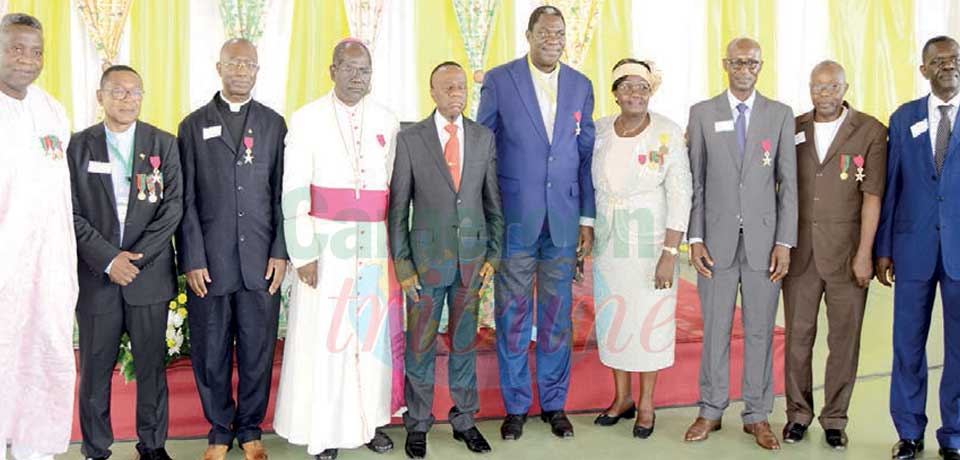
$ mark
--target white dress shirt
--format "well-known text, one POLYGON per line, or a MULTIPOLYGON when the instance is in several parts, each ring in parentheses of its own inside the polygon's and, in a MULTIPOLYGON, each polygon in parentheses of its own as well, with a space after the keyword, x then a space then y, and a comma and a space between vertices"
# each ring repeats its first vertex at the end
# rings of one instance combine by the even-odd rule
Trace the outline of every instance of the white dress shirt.
POLYGON ((827 153, 834 140, 840 126, 846 118, 848 112, 845 107, 841 107, 842 112, 836 120, 828 122, 814 122, 814 132, 816 151, 821 164, 825 160, 827 153))
MULTIPOLYGON (((444 152, 450 136, 445 126, 449 125, 449 121, 435 109, 434 114, 434 119, 437 131, 440 141, 441 151, 444 152)), ((464 134, 463 119, 462 114, 458 116, 454 123, 457 127, 458 151, 460 177, 463 178, 464 152, 464 134)))
MULTIPOLYGON (((129 155, 129 166, 133 165, 135 153, 133 152, 136 124, 134 121, 125 131, 118 133, 112 132, 104 122, 106 144, 109 161, 112 169, 111 178, 116 206, 120 236, 120 242, 122 246, 126 216, 129 203, 130 191, 133 179, 131 170, 125 170, 126 166, 115 155, 110 146, 112 144, 120 154, 125 156, 129 155)), ((105 273, 109 274, 112 266, 112 260, 105 269, 105 273)))
POLYGON ((745 128, 749 129, 750 118, 756 98, 756 91, 751 92, 750 96, 744 101, 739 100, 728 88, 727 93, 728 101, 730 105, 734 124, 739 116, 739 111, 737 107, 740 103, 744 103, 748 108, 744 111, 745 123, 745 128))
POLYGON ((936 141, 938 133, 938 129, 941 117, 939 106, 944 105, 952 105, 949 113, 951 131, 955 125, 960 104, 960 92, 949 101, 943 101, 931 92, 928 99, 928 128, 930 136, 931 148, 934 155, 936 154, 936 141))
POLYGON ((530 63, 528 57, 528 64, 531 70, 531 76, 533 80, 535 93, 543 120, 547 136, 549 142, 552 143, 552 138, 557 110, 558 88, 558 78, 560 66, 558 62, 553 71, 546 73, 543 72, 530 63))

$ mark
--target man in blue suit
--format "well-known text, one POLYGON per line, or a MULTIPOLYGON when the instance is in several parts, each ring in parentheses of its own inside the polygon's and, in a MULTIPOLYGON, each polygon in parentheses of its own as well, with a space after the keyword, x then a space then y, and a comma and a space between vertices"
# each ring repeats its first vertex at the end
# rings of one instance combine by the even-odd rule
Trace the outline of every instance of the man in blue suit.
POLYGON ((535 279, 537 290, 536 367, 541 419, 550 423, 553 434, 562 438, 573 437, 573 428, 563 409, 569 381, 572 334, 571 307, 571 286, 577 258, 589 255, 593 243, 594 193, 590 170, 594 137, 592 84, 584 75, 559 62, 565 43, 565 23, 561 12, 550 5, 534 9, 529 20, 526 35, 530 50, 528 55, 490 70, 484 79, 477 120, 495 133, 498 156, 497 169, 505 222, 504 255, 496 280, 496 334, 501 389, 507 415, 501 427, 501 437, 506 440, 520 439, 532 399, 527 352, 532 330, 533 290, 535 279))
POLYGON ((936 432, 941 454, 947 460, 960 460, 960 362, 960 259, 960 131, 957 127, 957 113, 960 102, 960 45, 951 37, 939 36, 928 41, 923 48, 920 70, 931 86, 931 95, 902 105, 890 118, 887 181, 876 242, 877 273, 880 283, 890 286, 896 276, 897 288, 894 292, 894 355, 890 395, 890 411, 900 439, 893 449, 893 459, 913 459, 923 448, 924 431, 927 421, 925 412, 928 371, 926 357, 926 347, 936 286, 940 285, 944 319, 945 358, 940 389, 942 427, 936 432))

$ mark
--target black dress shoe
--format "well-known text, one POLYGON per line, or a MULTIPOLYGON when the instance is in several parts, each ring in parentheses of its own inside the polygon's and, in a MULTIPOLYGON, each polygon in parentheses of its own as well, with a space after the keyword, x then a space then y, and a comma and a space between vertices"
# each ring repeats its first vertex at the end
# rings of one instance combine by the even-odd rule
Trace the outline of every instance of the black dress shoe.
POLYGON ((923 440, 915 440, 901 439, 893 448, 893 453, 892 458, 899 460, 910 460, 915 459, 918 453, 922 451, 924 447, 923 440))
POLYGON ((848 439, 844 430, 838 429, 825 429, 825 439, 827 444, 834 449, 839 450, 843 450, 847 447, 848 439))
POLYGON ((338 455, 338 449, 333 448, 331 449, 327 449, 323 451, 319 454, 315 455, 315 460, 333 460, 337 459, 338 455))
POLYGON ((385 453, 391 451, 394 447, 393 442, 386 433, 382 432, 379 428, 376 429, 374 438, 366 444, 369 449, 377 453, 385 453))
POLYGON ((654 414, 653 420, 650 426, 646 427, 639 425, 635 424, 633 428, 633 437, 641 439, 646 439, 651 436, 655 429, 655 425, 656 415, 654 414))
POLYGON ((788 422, 784 428, 782 433, 784 442, 792 444, 802 441, 808 428, 806 425, 794 422, 788 422))
POLYGON ((491 451, 491 447, 481 433, 475 426, 463 432, 454 430, 453 434, 453 438, 459 441, 463 441, 470 452, 481 453, 486 453, 491 451))
POLYGON ((635 417, 636 413, 636 405, 632 404, 628 409, 617 415, 612 416, 608 415, 606 411, 597 416, 594 422, 595 425, 606 426, 612 426, 619 422, 620 419, 629 419, 635 417))
POLYGON ((421 459, 425 457, 426 453, 426 432, 408 432, 405 444, 405 452, 408 458, 413 459, 421 459))
POLYGON ((960 449, 941 448, 939 451, 940 456, 945 460, 960 460, 960 449))
POLYGON ((527 419, 527 414, 508 414, 505 418, 500 428, 502 440, 517 440, 523 435, 523 426, 527 419))
POLYGON ((168 454, 163 447, 155 449, 151 449, 147 448, 141 443, 137 443, 136 448, 139 455, 140 460, 172 460, 168 454))
POLYGON ((540 416, 542 421, 550 423, 551 427, 551 432, 556 436, 560 438, 574 438, 573 426, 562 409, 556 411, 543 411, 540 416))

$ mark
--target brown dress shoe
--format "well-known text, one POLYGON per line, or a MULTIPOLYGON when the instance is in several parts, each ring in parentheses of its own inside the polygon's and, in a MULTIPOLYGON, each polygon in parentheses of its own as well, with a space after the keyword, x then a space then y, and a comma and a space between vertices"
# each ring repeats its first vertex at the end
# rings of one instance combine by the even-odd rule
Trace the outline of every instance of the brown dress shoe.
POLYGON ((697 417, 697 418, 686 431, 684 438, 685 441, 689 442, 702 441, 707 439, 710 433, 721 429, 721 420, 711 420, 701 417, 697 417))
POLYGON ((267 460, 268 456, 264 447, 260 440, 253 440, 242 444, 241 447, 244 453, 244 460, 267 460))
POLYGON ((225 460, 226 456, 229 446, 220 444, 210 444, 207 448, 203 455, 203 460, 225 460))
POLYGON ((745 433, 753 435, 756 441, 756 444, 765 449, 770 450, 780 450, 781 447, 779 442, 767 421, 764 421, 756 423, 742 425, 745 433))

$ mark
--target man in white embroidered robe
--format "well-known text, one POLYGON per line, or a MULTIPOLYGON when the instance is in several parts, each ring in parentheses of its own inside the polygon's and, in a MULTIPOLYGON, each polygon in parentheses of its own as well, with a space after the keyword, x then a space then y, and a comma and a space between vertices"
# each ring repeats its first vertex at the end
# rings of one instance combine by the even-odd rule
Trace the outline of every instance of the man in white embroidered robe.
POLYGON ((76 239, 74 233, 69 170, 65 157, 70 134, 69 123, 63 106, 34 84, 42 69, 44 48, 41 23, 26 14, 8 14, 0 24, 0 148, 0 261, 0 341, 0 443, 0 459, 5 459, 7 443, 15 460, 53 460, 53 455, 67 451, 73 410, 76 370, 73 349, 73 314, 78 295, 76 239))
POLYGON ((286 145, 283 185, 284 224, 288 253, 299 277, 292 290, 287 334, 274 425, 276 432, 294 444, 307 445, 308 453, 320 459, 336 459, 337 449, 364 446, 381 453, 391 450, 394 444, 378 427, 388 424, 403 391, 392 390, 395 375, 402 380, 402 336, 399 288, 390 286, 393 278, 386 238, 387 195, 394 155, 394 140, 400 124, 392 113, 366 96, 369 91, 371 73, 370 52, 357 40, 345 40, 336 46, 330 71, 335 90, 295 112, 290 121, 286 145))

